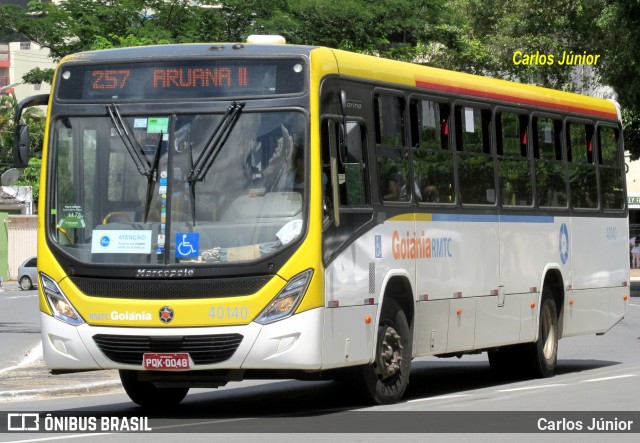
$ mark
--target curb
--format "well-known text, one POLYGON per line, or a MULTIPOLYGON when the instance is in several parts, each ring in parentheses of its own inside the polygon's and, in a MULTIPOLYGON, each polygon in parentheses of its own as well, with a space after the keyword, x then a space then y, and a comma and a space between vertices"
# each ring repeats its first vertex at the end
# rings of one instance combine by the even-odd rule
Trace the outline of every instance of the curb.
POLYGON ((55 375, 45 367, 42 352, 42 344, 38 343, 26 352, 24 358, 15 365, 0 370, 0 402, 21 399, 46 398, 100 394, 123 389, 116 371, 84 371, 55 375))
POLYGON ((4 281, 0 286, 0 292, 10 292, 21 291, 21 289, 18 283, 14 281, 4 281))
POLYGON ((118 390, 123 390, 120 380, 114 380, 112 381, 96 382, 74 387, 49 388, 43 389, 32 389, 12 391, 0 391, 0 401, 5 400, 13 400, 39 398, 45 397, 46 398, 69 395, 80 395, 85 394, 90 395, 108 393, 118 390))

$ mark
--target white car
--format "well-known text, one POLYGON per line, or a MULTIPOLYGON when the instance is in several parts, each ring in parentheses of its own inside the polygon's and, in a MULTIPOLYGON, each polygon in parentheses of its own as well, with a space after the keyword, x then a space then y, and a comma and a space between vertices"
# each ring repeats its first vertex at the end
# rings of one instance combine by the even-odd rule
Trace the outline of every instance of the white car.
POLYGON ((21 290, 28 290, 32 289, 37 286, 38 281, 37 276, 37 257, 30 257, 22 263, 18 269, 18 280, 21 290))

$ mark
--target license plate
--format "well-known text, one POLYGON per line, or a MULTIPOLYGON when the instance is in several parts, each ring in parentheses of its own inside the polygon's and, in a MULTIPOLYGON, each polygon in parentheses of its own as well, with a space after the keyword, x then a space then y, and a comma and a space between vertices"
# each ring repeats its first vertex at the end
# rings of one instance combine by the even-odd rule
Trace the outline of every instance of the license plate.
POLYGON ((189 353, 145 353, 143 356, 143 365, 145 369, 152 370, 186 370, 191 368, 189 353))

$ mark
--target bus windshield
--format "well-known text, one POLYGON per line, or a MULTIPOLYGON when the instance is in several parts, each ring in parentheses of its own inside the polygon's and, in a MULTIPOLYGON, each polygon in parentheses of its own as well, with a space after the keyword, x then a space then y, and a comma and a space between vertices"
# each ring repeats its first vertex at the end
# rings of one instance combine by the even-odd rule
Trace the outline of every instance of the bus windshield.
POLYGON ((51 237, 64 251, 85 263, 131 264, 135 265, 183 263, 210 265, 256 260, 273 254, 299 237, 303 231, 304 222, 306 119, 301 112, 248 112, 235 102, 226 114, 129 115, 114 105, 108 107, 108 115, 99 117, 69 116, 57 118, 53 124, 52 157, 55 163, 55 172, 50 195, 51 237))

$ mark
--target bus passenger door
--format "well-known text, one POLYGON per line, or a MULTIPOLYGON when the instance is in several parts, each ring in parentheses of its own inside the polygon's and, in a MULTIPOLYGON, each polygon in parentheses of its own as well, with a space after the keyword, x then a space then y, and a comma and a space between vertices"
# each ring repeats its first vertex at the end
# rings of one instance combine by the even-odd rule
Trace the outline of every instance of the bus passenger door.
POLYGON ((373 219, 373 212, 370 201, 366 160, 366 126, 360 121, 347 121, 345 126, 339 119, 325 118, 321 124, 323 174, 329 177, 323 188, 324 213, 323 218, 323 256, 326 268, 325 281, 327 307, 323 351, 324 368, 349 364, 368 363, 373 347, 371 328, 361 322, 353 321, 354 317, 364 315, 375 316, 376 305, 372 302, 363 306, 363 300, 373 300, 374 294, 370 294, 371 264, 374 260, 373 241, 367 238, 366 232, 373 219))

